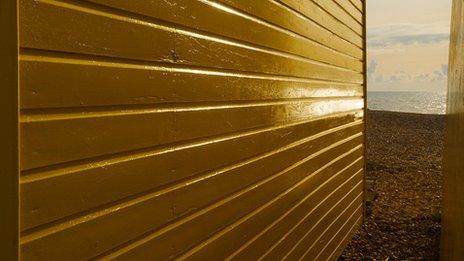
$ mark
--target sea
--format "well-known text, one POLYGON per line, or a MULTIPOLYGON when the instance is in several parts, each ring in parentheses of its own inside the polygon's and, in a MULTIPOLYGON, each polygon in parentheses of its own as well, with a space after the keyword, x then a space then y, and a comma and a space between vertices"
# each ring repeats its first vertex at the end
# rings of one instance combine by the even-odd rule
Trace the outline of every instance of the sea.
POLYGON ((446 92, 407 92, 403 91, 399 92, 373 91, 369 91, 367 96, 368 100, 368 108, 372 110, 378 110, 402 112, 406 112, 428 114, 446 114, 446 92))

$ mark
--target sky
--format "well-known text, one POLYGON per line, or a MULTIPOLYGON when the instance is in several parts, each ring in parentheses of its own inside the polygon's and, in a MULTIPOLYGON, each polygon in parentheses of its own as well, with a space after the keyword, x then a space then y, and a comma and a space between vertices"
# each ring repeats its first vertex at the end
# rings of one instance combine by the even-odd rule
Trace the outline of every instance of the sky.
POLYGON ((367 4, 368 44, 368 62, 367 66, 368 76, 368 91, 446 91, 451 9, 451 0, 368 0, 367 4))

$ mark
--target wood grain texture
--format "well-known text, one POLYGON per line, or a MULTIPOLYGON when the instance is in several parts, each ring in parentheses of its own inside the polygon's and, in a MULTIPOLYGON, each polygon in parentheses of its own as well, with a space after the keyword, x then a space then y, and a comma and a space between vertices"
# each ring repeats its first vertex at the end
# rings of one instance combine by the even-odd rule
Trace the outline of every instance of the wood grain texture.
POLYGON ((20 41, 19 64, 21 99, 20 107, 21 227, 20 250, 24 260, 113 258, 118 259, 251 259, 335 257, 359 224, 363 205, 364 150, 365 68, 362 3, 358 0, 322 1, 265 0, 261 1, 211 0, 122 1, 118 0, 19 0, 19 27, 20 41))
POLYGON ((441 241, 441 250, 440 252, 442 260, 462 260, 464 257, 464 248, 462 247, 464 243, 464 196, 462 192, 462 188, 464 184, 464 162, 462 159, 464 144, 464 106, 463 102, 464 92, 464 64, 463 60, 464 52, 464 5, 462 0, 455 0, 453 3, 449 68, 447 108, 447 125, 445 141, 444 164, 443 211, 441 241))

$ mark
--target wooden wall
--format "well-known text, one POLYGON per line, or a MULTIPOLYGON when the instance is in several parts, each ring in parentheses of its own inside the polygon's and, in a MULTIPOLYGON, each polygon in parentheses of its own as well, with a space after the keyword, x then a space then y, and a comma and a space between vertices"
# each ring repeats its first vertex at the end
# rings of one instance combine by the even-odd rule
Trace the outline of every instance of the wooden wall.
POLYGON ((142 258, 159 260, 181 258, 204 260, 229 258, 238 260, 262 258, 272 260, 283 258, 335 259, 361 223, 363 218, 365 52, 364 25, 364 3, 359 0, 283 0, 279 1, 207 0, 19 0, 20 61, 21 215, 21 254, 24 259, 142 258))
POLYGON ((441 256, 442 260, 464 260, 464 157, 464 69, 464 5, 463 0, 454 0, 453 5, 449 70, 448 96, 447 109, 447 125, 445 146, 444 173, 444 189, 443 202, 441 256))
POLYGON ((17 8, 16 1, 0 1, 0 111, 1 126, 0 131, 0 212, 0 260, 14 260, 18 259, 19 249, 18 250, 19 232, 19 196, 18 192, 19 170, 18 111, 18 44, 17 21, 17 8))

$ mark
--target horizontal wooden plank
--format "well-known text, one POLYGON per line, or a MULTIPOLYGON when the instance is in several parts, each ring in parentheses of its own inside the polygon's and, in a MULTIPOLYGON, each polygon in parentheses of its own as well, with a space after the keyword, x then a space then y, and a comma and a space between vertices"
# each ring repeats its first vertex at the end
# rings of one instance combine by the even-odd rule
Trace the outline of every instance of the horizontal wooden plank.
POLYGON ((327 259, 334 255, 358 223, 361 210, 365 137, 363 75, 363 2, 359 0, 271 0, 253 1, 231 0, 132 0, 19 0, 20 82, 20 169, 20 250, 22 259, 78 259, 107 258, 164 260, 178 258, 202 260, 231 258, 280 260, 283 256, 327 259))
MULTIPOLYGON (((290 8, 279 1, 272 0, 252 1, 228 0, 219 0, 220 2, 231 6, 253 15, 257 16, 267 21, 292 31, 296 33, 314 40, 325 45, 359 59, 363 59, 361 46, 349 42, 352 31, 348 28, 337 28, 337 25, 341 25, 334 19, 321 19, 325 14, 323 10, 319 8, 312 9, 311 15, 307 17, 290 8)), ((314 3, 312 6, 318 7, 314 3)))
POLYGON ((105 56, 135 60, 139 60, 207 67, 281 75, 356 83, 362 83, 363 77, 361 73, 286 54, 233 42, 226 39, 222 39, 164 25, 151 21, 146 21, 124 16, 120 14, 97 10, 84 5, 80 5, 51 0, 41 0, 37 1, 23 0, 20 6, 20 16, 23 21, 20 25, 20 36, 21 47, 105 56))
MULTIPOLYGON (((335 215, 342 212, 345 207, 362 192, 362 184, 363 171, 357 173, 352 177, 342 182, 342 190, 333 190, 328 192, 329 194, 328 198, 322 202, 308 202, 300 207, 299 211, 296 212, 287 219, 280 222, 275 228, 276 235, 271 237, 271 246, 267 249, 261 248, 259 252, 253 255, 259 254, 261 260, 277 260, 274 258, 287 258, 290 253, 298 247, 307 234, 313 231, 325 220, 328 213, 335 215), (295 220, 295 223, 284 223, 289 220, 295 220), (300 212, 307 208, 310 212, 300 212), (264 255, 261 251, 265 250, 264 255), (276 237, 279 240, 275 241, 276 237), (284 230, 286 228, 289 230, 284 230)), ((312 239, 317 238, 314 235, 312 239)), ((264 238, 259 239, 262 242, 264 238)), ((268 247, 268 244, 263 245, 268 247)))
POLYGON ((362 25, 363 23, 363 16, 361 11, 357 9, 357 7, 349 0, 336 0, 334 1, 338 4, 351 16, 359 23, 362 25))
POLYGON ((343 10, 332 1, 325 1, 317 2, 320 0, 310 1, 288 0, 277 0, 298 12, 321 25, 337 35, 360 48, 363 46, 362 29, 353 18, 349 17, 352 21, 350 23, 346 24, 339 20, 340 16, 332 16, 335 15, 349 16, 343 10), (355 27, 350 27, 352 23, 355 27), (321 6, 317 5, 321 3, 321 6))
MULTIPOLYGON (((349 152, 335 159, 316 172, 308 176, 275 198, 256 210, 250 213, 235 223, 224 229, 181 256, 180 259, 198 260, 229 259, 229 256, 236 251, 249 240, 257 236, 261 233, 265 233, 269 225, 273 224, 289 215, 299 205, 305 201, 316 203, 322 202, 332 191, 343 190, 338 188, 344 181, 348 180, 363 168, 362 152, 359 150, 354 152, 349 152)), ((234 254, 234 258, 238 260, 258 260, 259 256, 252 259, 243 259, 243 256, 239 257, 234 254)), ((353 179, 352 185, 346 183, 343 187, 353 186, 360 181, 353 179)))
POLYGON ((165 259, 169 257, 175 257, 190 248, 207 238, 215 231, 224 227, 238 219, 245 214, 268 202, 273 197, 277 196, 283 188, 289 187, 300 179, 316 169, 322 165, 314 166, 314 162, 293 166, 292 170, 283 172, 291 176, 292 182, 285 181, 285 176, 280 176, 275 178, 263 180, 257 190, 254 185, 252 189, 239 196, 237 195, 233 197, 233 201, 228 200, 220 207, 215 207, 213 210, 203 213, 196 218, 180 224, 168 232, 164 232, 154 233, 122 249, 106 257, 111 258, 117 257, 122 258, 138 258, 145 257, 153 259, 165 259), (186 237, 179 238, 178 234, 182 231, 186 237), (309 170, 305 168, 309 163, 312 166, 309 170), (301 168, 306 169, 301 174, 301 168))
MULTIPOLYGON (((336 250, 340 243, 348 243, 344 242, 344 238, 349 235, 352 230, 355 226, 359 226, 362 225, 363 209, 362 205, 360 203, 359 209, 353 213, 350 217, 346 219, 345 223, 341 227, 334 224, 333 230, 328 230, 326 233, 328 234, 327 238, 330 238, 329 242, 326 245, 318 254, 316 258, 322 260, 332 260, 333 258, 334 249, 336 250), (331 233, 334 229, 337 233, 331 233)), ((306 255, 306 260, 315 260, 310 255, 306 255)))
POLYGON ((66 110, 53 113, 26 114, 22 116, 21 133, 21 166, 22 170, 89 158, 128 151, 158 146, 184 141, 268 126, 300 121, 309 120, 310 118, 363 108, 363 100, 360 98, 346 99, 267 103, 212 106, 180 107, 154 107, 130 109, 126 107, 118 108, 113 111, 70 111, 66 110))
MULTIPOLYGON (((362 18, 359 22, 349 14, 341 7, 335 2, 340 0, 331 1, 323 0, 312 0, 324 9, 334 17, 339 20, 348 27, 359 35, 362 36, 363 34, 362 18)), ((348 0, 344 0, 342 1, 346 1, 348 0)))
POLYGON ((338 230, 353 213, 362 213, 363 194, 362 196, 363 188, 363 184, 359 183, 348 196, 343 198, 342 200, 329 210, 325 214, 322 219, 318 220, 318 222, 312 226, 310 230, 307 230, 303 237, 298 242, 290 252, 285 255, 285 258, 289 258, 289 259, 306 257, 309 259, 314 258, 318 255, 325 245, 331 238, 331 234, 330 231, 334 229, 338 230))
POLYGON ((121 63, 103 59, 96 60, 92 57, 72 56, 54 56, 49 53, 45 54, 34 52, 21 55, 20 71, 21 75, 21 109, 37 108, 97 106, 138 104, 236 101, 259 100, 294 99, 322 97, 362 96, 362 85, 310 80, 298 78, 270 76, 255 74, 249 74, 176 67, 170 67, 147 63, 121 63))
POLYGON ((131 1, 109 0, 90 0, 93 2, 147 16, 218 35, 224 36, 281 51, 302 56, 307 58, 358 71, 362 71, 362 62, 355 58, 326 47, 326 46, 315 41, 301 36, 281 27, 276 26, 266 21, 226 5, 210 0, 193 1, 189 0, 177 0, 155 1, 136 0, 131 1))
POLYGON ((343 252, 351 241, 355 234, 356 234, 363 224, 363 220, 364 216, 362 214, 355 222, 344 236, 344 238, 340 241, 338 246, 336 246, 335 250, 331 253, 328 259, 330 260, 334 260, 340 257, 343 252))
MULTIPOLYGON (((234 260, 257 260, 267 254, 271 256, 275 253, 279 253, 282 258, 293 244, 278 244, 286 238, 294 236, 297 231, 299 236, 307 230, 299 230, 299 224, 305 222, 312 222, 314 225, 318 219, 322 218, 328 209, 333 206, 342 198, 362 179, 363 174, 361 170, 365 159, 361 159, 349 164, 343 161, 338 161, 332 165, 327 169, 329 177, 325 176, 325 171, 320 174, 322 176, 313 176, 314 182, 318 187, 306 190, 302 199, 298 202, 294 204, 288 205, 289 211, 279 218, 272 221, 272 224, 267 227, 238 248, 228 257, 234 260), (272 251, 275 247, 276 251, 272 251)), ((299 237, 294 237, 296 240, 286 242, 295 244, 299 237)), ((360 151, 353 154, 358 156, 363 153, 360 151)))
POLYGON ((306 252, 302 258, 302 260, 327 260, 328 253, 325 251, 332 251, 335 246, 331 246, 330 244, 335 242, 333 237, 339 235, 338 231, 342 233, 347 233, 349 228, 359 221, 362 216, 363 211, 362 204, 362 197, 360 196, 354 201, 350 205, 341 215, 337 217, 317 240, 306 252), (327 246, 326 242, 330 242, 327 246))
POLYGON ((267 157, 253 164, 240 165, 232 170, 200 178, 195 182, 187 181, 177 189, 171 188, 135 199, 131 201, 83 217, 77 220, 71 220, 24 237, 22 243, 23 258, 30 256, 39 257, 45 252, 50 257, 58 258, 71 255, 77 258, 86 258, 109 250, 126 241, 143 235, 157 228, 160 229, 142 239, 143 247, 136 250, 150 250, 144 257, 149 258, 155 255, 166 258, 180 251, 184 251, 213 232, 256 208, 306 176, 352 148, 361 143, 362 137, 355 136, 325 148, 327 143, 316 145, 310 142, 285 153, 283 158, 280 153, 273 157, 267 157), (296 155, 307 156, 312 152, 308 150, 319 151, 318 153, 303 159, 302 163, 284 169, 295 160, 296 155), (190 215, 164 228, 159 228, 159 225, 186 214, 190 215), (248 187, 237 192, 232 192, 249 183, 248 187), (211 205, 211 201, 217 200, 226 195, 230 195, 211 205), (186 237, 178 237, 180 230, 186 237), (202 209, 205 205, 209 207, 202 209))
POLYGON ((364 8, 363 3, 361 0, 350 0, 351 3, 362 13, 364 8))
POLYGON ((113 202, 133 195, 152 190, 222 167, 240 162, 256 156, 278 150, 279 148, 317 134, 339 131, 350 126, 358 126, 361 122, 354 122, 354 117, 348 113, 337 118, 333 117, 297 124, 275 127, 228 136, 219 139, 181 145, 174 148, 162 149, 132 154, 60 168, 41 171, 22 177, 21 182, 22 199, 21 204, 21 229, 25 230, 113 202))

